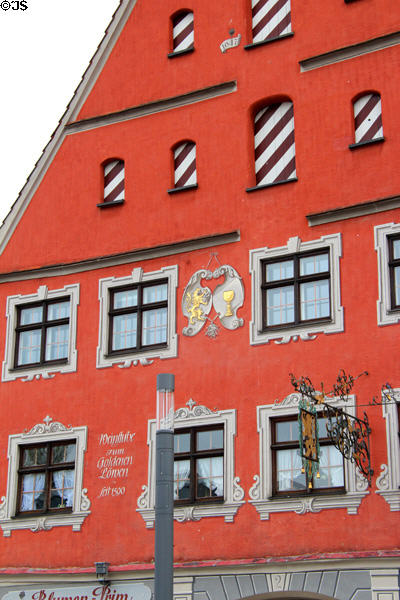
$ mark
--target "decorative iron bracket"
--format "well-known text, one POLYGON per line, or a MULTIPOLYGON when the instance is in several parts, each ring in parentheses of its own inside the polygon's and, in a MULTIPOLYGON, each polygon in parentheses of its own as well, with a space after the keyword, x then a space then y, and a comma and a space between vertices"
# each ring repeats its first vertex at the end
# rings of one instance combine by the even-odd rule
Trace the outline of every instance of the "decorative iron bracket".
POLYGON ((346 460, 352 461, 367 480, 370 487, 373 473, 371 466, 370 453, 370 443, 369 434, 372 432, 369 426, 368 417, 365 411, 363 420, 346 413, 343 409, 332 406, 324 402, 322 405, 322 414, 327 420, 326 426, 328 437, 346 460))
MULTIPOLYGON (((341 408, 331 406, 325 400, 330 397, 325 393, 323 384, 321 384, 321 391, 316 391, 310 378, 302 376, 297 380, 293 374, 290 374, 291 383, 296 391, 311 405, 318 405, 321 409, 321 415, 328 420, 326 426, 328 437, 333 445, 337 448, 344 458, 354 463, 371 486, 373 471, 371 467, 370 450, 370 441, 369 436, 371 432, 367 415, 364 411, 364 419, 360 419, 347 413, 341 408)), ((343 400, 347 400, 357 378, 347 374, 341 370, 330 394, 343 400)), ((306 458, 302 446, 300 446, 302 458, 306 458)), ((314 460, 308 456, 308 461, 314 460)), ((360 375, 369 374, 365 372, 360 375)))

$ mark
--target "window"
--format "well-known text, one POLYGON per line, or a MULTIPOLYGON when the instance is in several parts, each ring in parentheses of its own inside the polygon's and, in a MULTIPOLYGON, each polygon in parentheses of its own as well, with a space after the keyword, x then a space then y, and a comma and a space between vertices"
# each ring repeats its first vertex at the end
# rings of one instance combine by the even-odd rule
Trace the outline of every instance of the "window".
POLYGON ((47 416, 43 423, 36 424, 29 432, 10 436, 8 450, 9 463, 7 493, 0 507, 0 523, 4 536, 9 536, 14 529, 48 530, 55 526, 72 526, 73 531, 79 531, 84 520, 90 512, 90 502, 86 496, 87 490, 82 487, 83 475, 83 462, 87 439, 87 427, 66 427, 47 416))
POLYGON ((383 136, 381 98, 378 93, 369 93, 363 95, 354 101, 353 105, 354 111, 355 144, 350 145, 350 149, 363 145, 384 140, 383 136))
POLYGON ((105 207, 123 203, 125 195, 125 172, 124 161, 120 159, 114 159, 107 162, 104 166, 104 192, 103 201, 97 205, 100 207, 105 207))
POLYGON ((383 416, 386 422, 387 455, 388 459, 386 464, 381 464, 381 474, 377 477, 376 484, 378 489, 376 493, 382 496, 390 506, 390 511, 400 511, 400 388, 393 389, 394 395, 394 402, 388 402, 382 394, 382 406, 383 416))
POLYGON ((329 333, 343 331, 343 310, 340 304, 339 271, 339 259, 341 255, 341 243, 340 234, 322 236, 319 240, 302 243, 298 237, 289 239, 287 246, 278 248, 263 248, 249 252, 252 277, 252 293, 253 317, 250 326, 251 344, 266 343, 273 339, 277 343, 286 343, 299 337, 306 340, 315 339, 318 332, 329 333))
POLYGON ((177 354, 176 318, 177 266, 162 269, 154 273, 144 273, 141 268, 134 269, 131 276, 119 278, 109 278, 100 280, 100 312, 99 345, 97 351, 97 367, 104 367, 119 363, 127 367, 137 363, 148 364, 148 360, 158 357, 166 359, 177 354))
POLYGON ((172 43, 173 51, 168 55, 169 59, 178 55, 194 51, 194 19, 193 12, 189 11, 184 11, 179 13, 172 18, 172 43))
MULTIPOLYGON (((208 517, 223 516, 226 522, 233 522, 235 514, 243 503, 244 492, 239 483, 239 478, 234 475, 234 439, 236 435, 236 410, 212 411, 205 406, 197 405, 193 400, 189 400, 185 407, 177 410, 174 417, 175 443, 175 466, 174 486, 175 494, 174 519, 183 522, 208 517)), ((138 511, 142 516, 148 529, 153 527, 155 518, 155 445, 156 423, 154 419, 148 423, 149 475, 148 484, 143 486, 143 493, 137 501, 138 511)))
POLYGON ((389 250, 389 267, 390 279, 391 301, 391 309, 400 309, 400 236, 388 238, 389 250))
POLYGON ((224 494, 224 476, 223 472, 224 450, 224 427, 220 427, 183 429, 174 435, 174 499, 176 504, 193 504, 197 502, 223 500, 224 494))
POLYGON ((285 256, 284 260, 278 259, 273 259, 262 261, 262 304, 264 315, 263 322, 265 328, 287 325, 294 325, 304 322, 330 318, 330 283, 329 250, 321 250, 317 252, 285 256))
MULTIPOLYGON (((262 520, 268 520, 270 513, 291 511, 301 514, 308 512, 319 512, 324 509, 335 508, 346 508, 349 514, 356 514, 362 500, 368 493, 368 483, 357 470, 351 461, 343 460, 340 454, 330 443, 326 433, 325 421, 319 418, 320 439, 321 443, 320 478, 314 478, 313 487, 309 487, 309 482, 301 472, 301 460, 298 455, 299 437, 297 420, 300 395, 294 392, 279 402, 257 407, 257 423, 259 439, 260 473, 254 476, 255 483, 249 491, 250 503, 254 505, 262 520)), ((350 414, 355 415, 355 398, 351 397, 348 405, 337 398, 329 401, 333 406, 342 407, 350 414)))
POLYGON ((247 188, 248 192, 265 187, 297 180, 296 175, 293 105, 291 101, 287 101, 268 105, 259 110, 255 116, 254 125, 255 147, 255 164, 256 188, 247 188))
POLYGON ((49 442, 45 444, 20 446, 20 462, 18 471, 19 485, 16 514, 44 513, 51 511, 71 511, 73 499, 75 467, 75 458, 76 442, 49 442))
POLYGON ((390 223, 381 225, 375 227, 375 250, 377 251, 378 265, 379 298, 377 302, 377 313, 378 325, 383 325, 394 324, 400 321, 400 224, 390 223))
POLYGON ((299 454, 299 426, 297 417, 290 417, 271 420, 271 445, 273 472, 272 490, 274 496, 278 496, 290 494, 311 494, 331 490, 344 492, 344 480, 343 459, 339 451, 329 442, 326 429, 326 419, 318 418, 320 453, 319 473, 308 479, 308 473, 302 473, 302 460, 299 454))
POLYGON ((253 44, 256 44, 271 41, 291 33, 291 11, 290 0, 252 0, 252 30, 253 44))
POLYGON ((45 301, 31 305, 17 307, 16 346, 14 367, 46 364, 53 361, 66 361, 68 354, 68 343, 70 308, 70 299, 66 297, 56 301, 45 301))
POLYGON ((24 296, 10 296, 7 300, 7 337, 5 357, 3 364, 3 381, 14 380, 19 377, 24 377, 23 381, 29 381, 33 379, 54 377, 55 372, 70 372, 76 370, 77 354, 76 347, 76 321, 77 307, 79 300, 79 284, 66 286, 62 289, 51 291, 45 286, 41 286, 36 294, 24 296))
POLYGON ((168 190, 168 193, 172 193, 197 188, 196 154, 196 144, 191 141, 186 141, 178 144, 173 150, 174 164, 174 188, 168 190))

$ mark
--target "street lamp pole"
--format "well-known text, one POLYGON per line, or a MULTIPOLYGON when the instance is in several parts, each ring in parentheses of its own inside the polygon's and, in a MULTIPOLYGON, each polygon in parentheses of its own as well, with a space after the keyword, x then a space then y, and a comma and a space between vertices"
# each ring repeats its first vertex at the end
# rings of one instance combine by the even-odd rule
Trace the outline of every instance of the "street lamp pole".
POLYGON ((157 413, 156 436, 156 478, 155 511, 155 600, 173 600, 173 479, 174 457, 174 435, 173 431, 174 407, 174 374, 161 373, 157 375, 157 413))

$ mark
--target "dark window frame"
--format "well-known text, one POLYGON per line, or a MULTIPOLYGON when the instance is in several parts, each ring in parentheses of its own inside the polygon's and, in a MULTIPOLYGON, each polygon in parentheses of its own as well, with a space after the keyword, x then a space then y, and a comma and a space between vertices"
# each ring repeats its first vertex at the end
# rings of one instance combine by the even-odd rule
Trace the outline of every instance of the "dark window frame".
MULTIPOLYGON (((272 471, 272 494, 274 498, 300 496, 341 494, 346 493, 346 487, 344 461, 342 461, 343 469, 343 486, 320 488, 313 487, 309 489, 309 480, 306 472, 305 474, 306 482, 305 488, 297 491, 293 490, 278 491, 277 487, 277 477, 276 458, 278 450, 299 449, 299 440, 276 442, 276 423, 288 422, 296 420, 297 415, 288 415, 283 417, 278 417, 271 419, 271 445, 272 471)), ((329 446, 334 446, 329 438, 319 438, 320 447, 329 446)), ((319 419, 324 418, 320 415, 319 419)))
MULTIPOLYGON (((66 296, 60 298, 24 304, 17 306, 17 314, 15 331, 14 370, 30 368, 31 367, 43 366, 55 364, 66 364, 69 359, 69 355, 65 358, 46 360, 45 357, 46 348, 47 330, 55 326, 66 325, 70 326, 71 310, 71 296, 66 296), (41 337, 40 360, 36 362, 19 364, 18 360, 20 341, 20 334, 27 331, 34 331, 41 330, 41 337), (69 317, 59 319, 47 320, 48 311, 48 307, 53 304, 59 304, 68 301, 69 303, 70 313, 69 317), (21 314, 23 310, 42 306, 43 313, 41 322, 21 325, 21 314)), ((69 343, 70 330, 67 337, 69 343)))
POLYGON ((388 255, 389 259, 388 263, 389 269, 390 293, 390 300, 391 310, 396 311, 400 310, 400 303, 396 305, 395 290, 395 269, 400 267, 400 259, 394 259, 394 253, 393 249, 394 245, 393 242, 400 240, 400 235, 395 235, 391 236, 388 236, 388 255))
POLYGON ((261 275, 262 328, 262 331, 266 331, 286 329, 291 329, 309 323, 324 323, 332 321, 332 297, 331 274, 331 260, 329 248, 322 248, 306 252, 302 252, 278 256, 260 261, 261 275), (301 307, 300 288, 302 283, 326 280, 329 282, 329 316, 312 319, 301 319, 301 307), (285 287, 294 286, 294 320, 289 323, 282 323, 274 325, 267 325, 267 291, 274 288, 285 287), (327 255, 328 259, 328 270, 326 271, 309 275, 300 275, 300 259, 318 255, 327 255), (276 263, 292 261, 293 261, 293 278, 282 279, 271 282, 267 282, 267 265, 276 263))
POLYGON ((224 494, 221 496, 201 497, 197 497, 196 492, 197 484, 196 473, 196 460, 202 458, 222 457, 225 465, 225 437, 224 425, 211 425, 199 427, 197 426, 176 429, 174 433, 178 435, 188 433, 190 434, 190 448, 189 452, 174 453, 174 463, 178 460, 190 460, 190 479, 189 498, 174 500, 174 506, 181 506, 198 504, 221 503, 224 501, 225 493, 225 468, 224 471, 224 494), (200 450, 196 450, 196 442, 197 436, 196 434, 205 431, 223 431, 223 448, 200 450))
POLYGON ((108 328, 108 351, 107 356, 124 355, 130 355, 137 352, 145 352, 153 349, 168 347, 168 291, 167 294, 167 299, 162 301, 149 303, 143 303, 143 290, 147 287, 152 287, 165 284, 169 285, 169 280, 166 278, 151 281, 141 282, 136 284, 110 288, 109 293, 108 328), (143 313, 158 308, 167 308, 167 337, 166 341, 161 343, 144 345, 142 342, 142 319, 143 313), (137 314, 136 341, 136 346, 120 349, 112 350, 113 337, 113 329, 114 317, 127 314, 137 314), (113 308, 115 294, 124 291, 134 290, 138 290, 137 301, 137 305, 117 309, 113 308))
MULTIPOLYGON (((36 444, 25 444, 19 446, 18 477, 17 496, 16 517, 24 517, 35 516, 41 514, 61 514, 73 512, 73 506, 62 508, 58 507, 52 508, 50 495, 51 491, 51 474, 56 471, 67 470, 76 470, 76 452, 77 448, 76 439, 70 440, 57 440, 36 444), (22 489, 22 484, 23 476, 27 474, 41 473, 45 472, 45 480, 44 493, 45 503, 43 509, 25 511, 21 511, 22 489), (47 448, 47 462, 43 465, 29 466, 23 467, 23 462, 24 450, 29 449, 37 449, 39 448, 47 448), (75 458, 73 462, 57 463, 52 463, 52 448, 65 445, 71 445, 75 444, 75 458)), ((74 479, 74 491, 75 489, 75 477, 74 479)))

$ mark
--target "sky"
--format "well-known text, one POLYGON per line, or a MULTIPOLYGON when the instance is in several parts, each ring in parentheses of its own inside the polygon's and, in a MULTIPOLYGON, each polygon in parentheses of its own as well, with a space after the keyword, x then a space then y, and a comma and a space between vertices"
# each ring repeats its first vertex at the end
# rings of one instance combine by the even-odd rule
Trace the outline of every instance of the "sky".
POLYGON ((119 4, 119 0, 0 0, 0 174, 2 185, 0 189, 0 223, 6 216, 61 118, 109 23, 114 12, 119 4))

